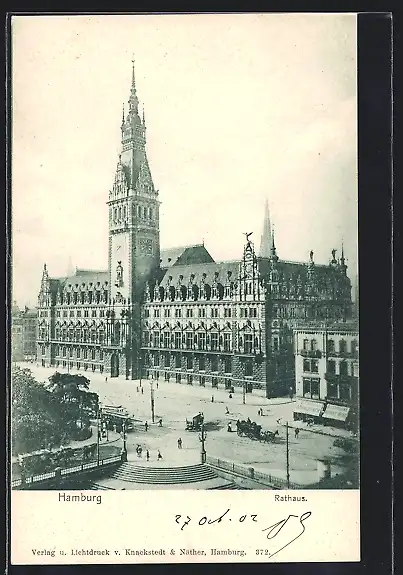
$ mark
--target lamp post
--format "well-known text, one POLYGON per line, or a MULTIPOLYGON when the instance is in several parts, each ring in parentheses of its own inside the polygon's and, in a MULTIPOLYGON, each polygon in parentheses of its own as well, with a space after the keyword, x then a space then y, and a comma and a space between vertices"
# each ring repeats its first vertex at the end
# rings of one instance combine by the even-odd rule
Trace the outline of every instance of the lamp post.
POLYGON ((202 464, 206 463, 206 454, 205 443, 207 434, 206 433, 204 429, 204 423, 202 423, 201 428, 201 432, 199 436, 199 440, 201 443, 201 462, 202 464))
POLYGON ((97 467, 99 467, 100 459, 100 435, 99 416, 99 404, 98 402, 97 409, 97 467))
MULTIPOLYGON (((150 386, 150 390, 151 408, 151 414, 152 422, 154 423, 155 414, 154 409, 154 394, 153 379, 151 379, 150 386)), ((153 373, 151 377, 153 378, 153 373)))
POLYGON ((243 391, 243 404, 247 403, 246 402, 246 383, 245 378, 242 383, 243 383, 242 387, 243 391))
POLYGON ((289 429, 288 420, 286 423, 286 471, 287 489, 289 489, 290 485, 290 478, 289 459, 289 429))

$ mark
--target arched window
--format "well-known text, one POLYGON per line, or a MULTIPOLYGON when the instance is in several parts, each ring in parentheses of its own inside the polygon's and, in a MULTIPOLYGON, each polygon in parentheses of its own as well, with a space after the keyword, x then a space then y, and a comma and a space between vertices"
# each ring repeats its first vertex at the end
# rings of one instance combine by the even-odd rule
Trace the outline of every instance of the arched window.
POLYGON ((115 206, 114 211, 114 220, 116 223, 117 217, 117 209, 115 206))

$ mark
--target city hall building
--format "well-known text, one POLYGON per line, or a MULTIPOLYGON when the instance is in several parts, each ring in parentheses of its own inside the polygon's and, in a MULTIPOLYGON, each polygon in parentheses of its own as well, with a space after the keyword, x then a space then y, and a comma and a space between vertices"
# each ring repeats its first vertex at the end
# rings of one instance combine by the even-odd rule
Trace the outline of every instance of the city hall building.
POLYGON ((111 377, 139 378, 148 376, 181 383, 216 388, 244 386, 248 392, 256 388, 264 388, 268 397, 286 394, 296 381, 292 330, 303 321, 322 319, 345 321, 351 316, 351 286, 343 250, 338 258, 334 249, 328 264, 318 265, 311 250, 307 263, 284 261, 279 257, 266 208, 260 249, 257 253, 250 234, 245 234, 238 261, 215 262, 203 244, 171 249, 161 249, 159 226, 160 199, 151 174, 146 152, 146 127, 144 115, 140 116, 133 69, 128 111, 121 121, 121 147, 112 188, 107 199, 109 218, 108 270, 102 271, 77 269, 70 277, 54 278, 44 266, 38 302, 38 359, 44 366, 104 373, 111 377))

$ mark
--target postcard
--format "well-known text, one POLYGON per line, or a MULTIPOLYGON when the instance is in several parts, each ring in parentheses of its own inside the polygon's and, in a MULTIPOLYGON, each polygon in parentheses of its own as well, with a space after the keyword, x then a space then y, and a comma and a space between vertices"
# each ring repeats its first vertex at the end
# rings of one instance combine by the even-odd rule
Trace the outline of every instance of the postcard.
POLYGON ((359 377, 357 171, 357 18, 355 14, 251 14, 12 16, 12 304, 11 564, 193 563, 360 561, 359 466, 359 377))

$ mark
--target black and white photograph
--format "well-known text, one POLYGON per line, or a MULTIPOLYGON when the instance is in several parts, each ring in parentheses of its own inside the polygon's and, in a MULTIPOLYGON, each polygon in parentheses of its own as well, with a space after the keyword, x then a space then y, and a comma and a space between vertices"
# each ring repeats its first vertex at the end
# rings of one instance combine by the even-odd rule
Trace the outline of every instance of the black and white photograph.
POLYGON ((115 491, 181 491, 265 491, 264 498, 286 491, 300 501, 299 492, 359 490, 359 376, 357 172, 357 18, 355 14, 223 14, 100 16, 14 16, 12 23, 12 348, 11 426, 12 491, 54 491, 60 502, 97 501, 115 491))

